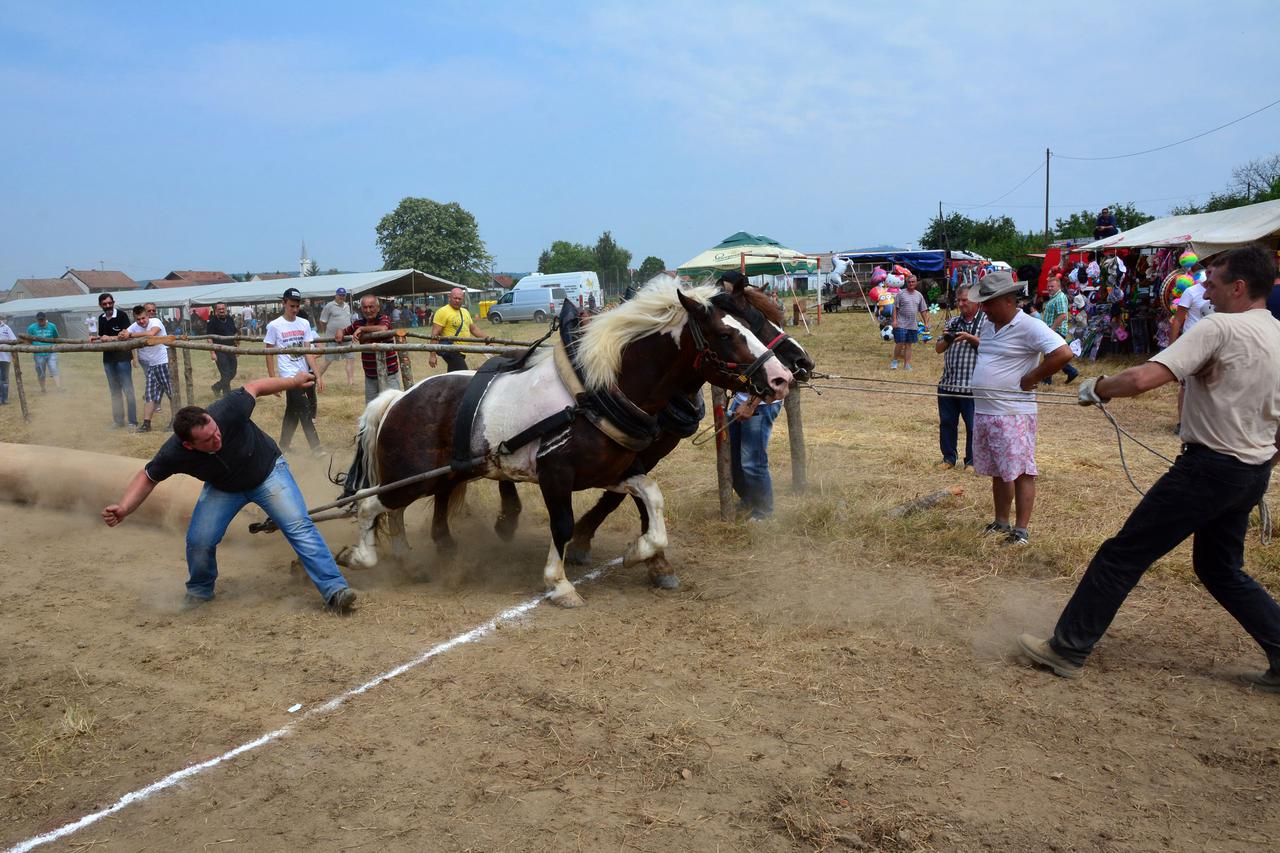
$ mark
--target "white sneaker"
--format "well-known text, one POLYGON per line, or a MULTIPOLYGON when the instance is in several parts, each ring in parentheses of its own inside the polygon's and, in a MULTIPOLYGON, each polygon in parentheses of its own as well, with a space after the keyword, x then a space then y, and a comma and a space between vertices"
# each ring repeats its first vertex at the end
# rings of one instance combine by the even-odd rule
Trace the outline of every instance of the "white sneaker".
POLYGON ((890 369, 894 370, 898 369, 899 363, 897 359, 891 360, 890 369))

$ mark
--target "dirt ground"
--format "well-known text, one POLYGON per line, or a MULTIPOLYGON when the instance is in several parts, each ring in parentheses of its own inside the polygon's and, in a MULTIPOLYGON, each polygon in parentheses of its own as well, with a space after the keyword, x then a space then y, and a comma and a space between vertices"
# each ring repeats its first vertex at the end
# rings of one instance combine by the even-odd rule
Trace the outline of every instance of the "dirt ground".
MULTIPOLYGON (((90 513, 0 503, 0 847, 61 826, 170 774, 293 722, 290 734, 138 802, 44 849, 114 851, 194 849, 315 850, 1274 850, 1280 838, 1280 697, 1250 692, 1237 677, 1264 664, 1260 651, 1191 578, 1186 544, 1162 561, 1133 594, 1079 682, 1061 681, 1016 660, 1012 639, 1023 630, 1046 633, 1096 546, 1118 527, 1137 499, 1119 467, 1114 434, 1098 413, 1065 406, 1041 407, 1040 494, 1029 548, 1010 551, 975 536, 990 515, 989 481, 939 469, 932 398, 832 391, 804 396, 810 488, 793 495, 783 418, 772 442, 778 518, 750 528, 718 521, 711 448, 685 444, 659 468, 681 589, 654 592, 639 572, 616 566, 580 588, 588 606, 573 611, 542 605, 477 642, 461 646, 322 715, 306 711, 537 594, 548 535, 535 488, 521 486, 527 509, 516 542, 504 545, 491 532, 497 489, 483 484, 470 490, 457 561, 443 566, 428 541, 425 504, 410 511, 411 561, 347 575, 362 597, 352 617, 329 616, 281 539, 249 536, 243 515, 220 550, 219 596, 208 607, 182 611, 183 530, 130 521, 110 531, 90 513), (886 517, 886 508, 956 483, 962 498, 901 520, 886 517)), ((98 356, 62 357, 69 392, 32 397, 33 424, 0 407, 0 439, 149 457, 165 436, 111 434, 98 356)), ((866 315, 835 315, 803 341, 828 373, 936 382, 941 357, 919 350, 915 374, 894 373, 866 315)), ((335 372, 320 404, 322 437, 344 469, 361 394, 335 372)), ((1113 409, 1135 434, 1172 455, 1173 392, 1169 388, 1113 409)), ((612 517, 595 544, 598 563, 621 554, 637 526, 629 505, 612 517)), ((301 454, 290 459, 312 504, 331 498, 323 461, 301 454)), ((1280 546, 1261 547, 1251 529, 1247 568, 1280 592, 1280 546)), ((1165 464, 1132 447, 1129 464, 1140 485, 1152 483, 1165 464)), ((354 527, 339 521, 321 527, 334 549, 354 540, 354 527)), ((268 398, 255 417, 275 435, 283 404, 268 398)), ((212 365, 197 361, 205 402, 212 365)), ((262 375, 261 359, 244 359, 246 375, 262 375)), ((1113 363, 1083 366, 1087 375, 1116 370, 1113 363)))

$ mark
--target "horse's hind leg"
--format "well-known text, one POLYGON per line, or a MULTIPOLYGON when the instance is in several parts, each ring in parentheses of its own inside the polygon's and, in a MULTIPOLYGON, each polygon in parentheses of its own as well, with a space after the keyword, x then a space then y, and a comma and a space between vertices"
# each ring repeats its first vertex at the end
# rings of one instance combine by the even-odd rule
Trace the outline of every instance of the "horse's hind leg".
POLYGON ((539 483, 550 517, 552 541, 544 568, 544 582, 550 593, 550 599, 553 603, 566 607, 576 607, 586 604, 573 586, 567 579, 564 570, 564 554, 573 532, 574 525, 571 483, 557 481, 561 479, 544 474, 539 483))
POLYGON ((379 516, 387 511, 379 499, 375 496, 357 502, 357 517, 359 532, 359 539, 355 546, 344 550, 338 557, 338 562, 348 567, 356 569, 371 568, 377 564, 376 531, 379 516))
POLYGON ((522 509, 521 501, 514 482, 500 479, 498 486, 501 499, 501 507, 499 515, 495 522, 494 528, 497 535, 504 541, 511 541, 514 536, 522 509))
POLYGON ((431 531, 433 541, 436 545, 438 554, 444 560, 451 560, 458 550, 456 540, 452 537, 449 524, 450 516, 464 501, 466 488, 465 483, 449 483, 444 485, 435 493, 431 531))
POLYGON ((578 520, 573 529, 573 534, 566 551, 566 561, 572 564, 584 564, 588 562, 591 550, 593 537, 602 523, 625 499, 625 494, 609 492, 605 492, 593 507, 578 520))
POLYGON ((407 541, 404 523, 404 508, 395 509, 387 512, 387 526, 394 558, 398 560, 406 560, 411 549, 407 541))

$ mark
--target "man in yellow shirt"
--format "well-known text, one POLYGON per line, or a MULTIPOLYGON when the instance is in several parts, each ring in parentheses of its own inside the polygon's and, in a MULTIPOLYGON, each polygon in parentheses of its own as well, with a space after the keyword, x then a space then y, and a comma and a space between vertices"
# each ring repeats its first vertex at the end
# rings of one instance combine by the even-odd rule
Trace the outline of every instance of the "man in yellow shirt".
MULTIPOLYGON (((465 293, 462 287, 456 287, 450 291, 448 304, 436 310, 432 320, 432 335, 450 337, 474 337, 485 341, 489 339, 478 330, 470 313, 463 305, 465 293)), ((455 352, 442 353, 448 372, 468 369, 464 354, 455 352)), ((432 351, 429 355, 429 364, 433 369, 437 364, 437 353, 432 351)))

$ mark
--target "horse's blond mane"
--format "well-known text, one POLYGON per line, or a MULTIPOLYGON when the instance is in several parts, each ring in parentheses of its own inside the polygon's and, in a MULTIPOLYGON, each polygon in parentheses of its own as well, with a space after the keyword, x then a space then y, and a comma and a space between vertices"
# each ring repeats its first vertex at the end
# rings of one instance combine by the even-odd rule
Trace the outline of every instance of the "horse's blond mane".
POLYGON ((632 342, 648 335, 662 332, 679 333, 689 316, 676 295, 680 291, 691 300, 705 306, 718 291, 715 286, 705 285, 681 290, 674 279, 654 281, 642 288, 633 299, 592 319, 586 325, 578 350, 577 361, 586 387, 590 390, 602 390, 616 383, 621 365, 623 349, 632 342))

